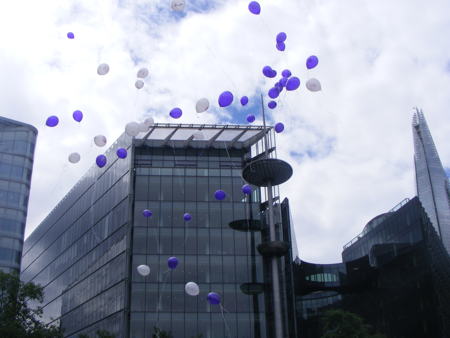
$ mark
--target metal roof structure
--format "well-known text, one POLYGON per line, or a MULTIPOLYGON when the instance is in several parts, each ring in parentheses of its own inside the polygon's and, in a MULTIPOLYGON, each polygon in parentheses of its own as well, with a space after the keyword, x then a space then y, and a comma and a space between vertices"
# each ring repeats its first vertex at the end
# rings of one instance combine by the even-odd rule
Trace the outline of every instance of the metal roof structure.
MULTIPOLYGON (((145 145, 157 147, 168 146, 179 148, 189 147, 198 148, 223 148, 224 144, 229 148, 247 148, 254 144, 263 138, 265 132, 263 126, 240 125, 224 125, 202 124, 184 124, 154 123, 147 132, 142 132, 135 137, 135 143, 138 145, 145 145)), ((273 127, 267 127, 266 132, 268 133, 273 127)))

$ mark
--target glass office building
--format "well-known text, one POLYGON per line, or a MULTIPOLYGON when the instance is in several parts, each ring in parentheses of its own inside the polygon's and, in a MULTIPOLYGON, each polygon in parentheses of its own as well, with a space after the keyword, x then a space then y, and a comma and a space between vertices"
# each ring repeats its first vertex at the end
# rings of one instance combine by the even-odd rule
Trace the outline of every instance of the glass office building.
POLYGON ((37 129, 30 125, 2 117, 0 117, 0 270, 6 272, 19 272, 21 261, 25 227, 33 164, 34 153, 37 135, 37 129))
POLYGON ((297 320, 300 331, 299 337, 319 337, 323 334, 321 318, 326 310, 339 308, 358 314, 378 332, 385 334, 389 338, 399 337, 418 338, 429 337, 444 338, 450 336, 450 263, 450 257, 447 252, 417 197, 410 200, 405 200, 388 212, 376 217, 366 225, 362 233, 345 246, 342 255, 344 263, 330 264, 316 264, 298 261, 294 265, 297 320))
POLYGON ((414 114, 412 126, 415 152, 414 158, 417 194, 430 219, 448 252, 450 253, 450 187, 448 179, 438 154, 425 118, 422 111, 417 110, 414 114))
MULTIPOLYGON (((103 328, 120 337, 151 337, 155 328, 171 333, 173 337, 218 337, 273 337, 271 275, 267 260, 255 250, 265 241, 266 189, 253 186, 251 195, 243 195, 242 169, 262 156, 265 149, 263 137, 267 132, 270 157, 276 156, 274 131, 258 126, 237 126, 157 124, 132 139, 124 134, 106 153, 108 163, 104 168, 92 167, 25 242, 22 269, 22 279, 44 285, 44 313, 46 322, 60 323, 67 337, 77 337, 80 333, 91 334, 103 328), (185 284, 192 281, 200 286, 200 293, 196 298, 185 294, 185 284), (210 305, 206 298, 209 291, 221 295, 221 305, 210 305), (144 277, 137 273, 136 267, 143 264, 150 266, 150 274, 144 277), (121 147, 129 149, 126 159, 117 159, 116 150, 121 147), (168 269, 168 257, 177 257, 179 264, 175 269, 168 269), (226 198, 220 201, 215 198, 215 190, 226 191, 226 198), (152 211, 152 217, 143 217, 144 209, 152 211), (183 215, 188 212, 193 218, 186 222, 183 215)), ((290 337, 293 329, 288 320, 289 292, 286 288, 292 284, 284 278, 292 254, 289 249, 280 265, 285 337, 290 337)), ((284 215, 289 213, 287 201, 280 203, 277 189, 273 189, 276 196, 274 204, 279 239, 289 241, 290 225, 284 215)))

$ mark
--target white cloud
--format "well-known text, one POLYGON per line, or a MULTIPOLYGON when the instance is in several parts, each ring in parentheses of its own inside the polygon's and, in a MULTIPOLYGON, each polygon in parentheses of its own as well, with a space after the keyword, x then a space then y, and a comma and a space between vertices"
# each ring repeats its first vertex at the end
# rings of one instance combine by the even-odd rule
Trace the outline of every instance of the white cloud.
POLYGON ((278 71, 288 68, 303 81, 300 90, 281 94, 278 108, 273 111, 273 121, 284 121, 287 129, 277 139, 279 156, 294 165, 294 176, 289 183, 281 186, 282 195, 290 198, 300 254, 305 260, 323 262, 339 261, 343 244, 352 239, 373 216, 388 210, 405 197, 414 196, 413 149, 410 125, 413 105, 423 108, 444 166, 450 166, 450 150, 446 137, 450 134, 449 105, 450 73, 448 69, 450 50, 445 32, 450 30, 449 3, 439 0, 428 3, 417 1, 307 1, 261 1, 261 16, 252 16, 247 9, 248 1, 225 1, 209 2, 208 11, 200 12, 207 2, 187 2, 191 9, 184 18, 174 16, 168 8, 169 1, 49 1, 17 1, 0 5, 0 39, 2 46, 0 57, 0 112, 5 116, 33 124, 39 129, 27 228, 28 235, 83 174, 101 151, 91 143, 96 134, 105 134, 111 143, 121 133, 126 122, 138 119, 151 110, 159 123, 169 121, 168 111, 178 105, 185 112, 179 122, 210 123, 218 121, 219 115, 209 114, 196 115, 194 108, 198 98, 207 97, 214 106, 221 91, 230 90, 237 96, 258 94, 261 88, 265 91, 273 84, 262 77, 261 68, 269 64, 278 71), (143 65, 151 70, 144 89, 137 91, 134 86, 136 72, 143 65), (318 93, 306 92, 304 84, 309 77, 317 77, 322 83, 323 91, 318 93), (283 54, 275 49, 275 36, 280 31, 287 32, 286 50, 283 54), (305 60, 311 53, 320 56, 319 67, 308 72, 305 68, 305 60), (44 127, 46 116, 56 113, 62 121, 59 127, 51 129, 44 127), (81 152, 82 162, 70 166, 66 158, 73 150, 81 152), (96 74, 97 64, 110 63, 111 72, 102 78, 96 74), (70 118, 75 109, 83 110, 85 118, 79 126, 70 118), (68 31, 75 32, 75 40, 65 38, 68 31))

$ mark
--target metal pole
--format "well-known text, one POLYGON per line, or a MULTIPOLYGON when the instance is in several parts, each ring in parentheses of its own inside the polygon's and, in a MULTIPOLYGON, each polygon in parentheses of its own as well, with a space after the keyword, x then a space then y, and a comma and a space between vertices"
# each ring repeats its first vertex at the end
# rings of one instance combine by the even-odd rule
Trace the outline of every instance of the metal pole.
MULTIPOLYGON (((281 313, 280 285, 278 271, 278 260, 275 256, 271 258, 272 279, 273 291, 274 318, 275 326, 275 338, 283 338, 283 331, 281 313)), ((270 235, 270 241, 276 241, 276 233, 274 220, 273 213, 273 202, 272 185, 269 181, 267 186, 268 202, 268 216, 270 235)), ((263 97, 261 93, 262 112, 263 118, 264 133, 265 149, 265 157, 268 158, 268 145, 264 106, 263 97)))

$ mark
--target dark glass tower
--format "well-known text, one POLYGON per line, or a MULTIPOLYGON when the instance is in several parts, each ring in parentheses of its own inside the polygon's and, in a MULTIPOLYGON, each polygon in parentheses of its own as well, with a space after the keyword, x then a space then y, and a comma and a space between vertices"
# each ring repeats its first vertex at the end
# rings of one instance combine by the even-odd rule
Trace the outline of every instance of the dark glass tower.
POLYGON ((450 191, 449 182, 446 174, 439 157, 426 121, 422 111, 417 109, 413 117, 413 134, 415 154, 414 157, 416 180, 416 187, 418 196, 430 219, 448 252, 450 253, 450 191))
POLYGON ((24 235, 33 164, 34 153, 37 134, 37 130, 33 126, 2 117, 0 117, 0 270, 7 272, 19 272, 21 260, 24 235))
MULTIPOLYGON (((172 333, 173 337, 188 338, 201 334, 204 338, 239 337, 246 338, 271 337, 275 327, 273 301, 279 299, 284 337, 290 337, 288 286, 283 272, 291 266, 279 261, 279 298, 273 296, 271 259, 257 251, 270 237, 265 217, 270 205, 264 201, 268 191, 253 184, 251 196, 243 193, 243 170, 265 155, 264 128, 259 126, 234 126, 157 124, 132 139, 124 134, 106 153, 108 164, 103 168, 93 167, 30 236, 25 244, 22 277, 26 281, 32 280, 45 286, 44 314, 47 322, 60 322, 68 338, 83 333, 89 334, 103 328, 121 337, 151 337, 155 327, 172 333), (185 284, 192 281, 200 286, 200 293, 196 298, 185 294, 185 284), (208 292, 217 292, 221 297, 221 306, 209 304, 206 299, 208 292), (128 158, 118 159, 115 152, 120 146, 128 149, 128 158), (150 274, 144 277, 137 273, 137 265, 150 266, 150 274), (174 270, 168 269, 168 257, 177 257, 179 264, 174 270), (220 189, 226 192, 226 198, 220 201, 215 198, 215 192, 220 189), (152 212, 152 217, 143 217, 145 208, 152 212), (183 215, 188 212, 193 218, 186 222, 183 215)), ((271 206, 280 242, 288 242, 289 226, 285 214, 289 212, 287 202, 281 206, 278 194, 274 194, 271 206)), ((267 128, 269 153, 275 155, 273 129, 267 128)), ((282 255, 291 255, 288 245, 282 255)))

